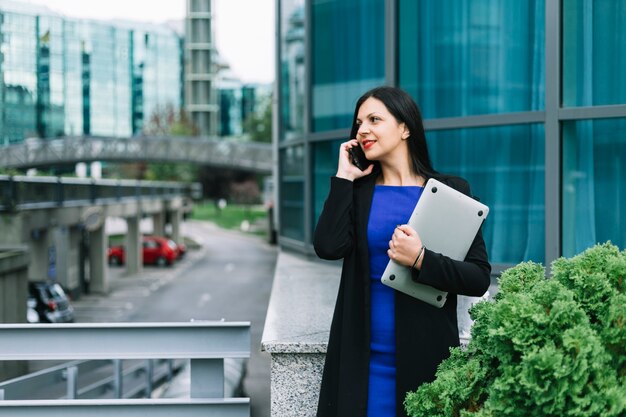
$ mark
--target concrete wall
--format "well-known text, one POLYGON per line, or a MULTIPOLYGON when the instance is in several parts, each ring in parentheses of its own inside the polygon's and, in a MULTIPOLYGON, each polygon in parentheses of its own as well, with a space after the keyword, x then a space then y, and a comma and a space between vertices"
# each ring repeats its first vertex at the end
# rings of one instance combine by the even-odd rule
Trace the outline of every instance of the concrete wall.
MULTIPOLYGON (((0 323, 26 323, 27 278, 27 274, 29 261, 28 253, 25 247, 11 248, 0 248, 0 323)), ((0 363, 0 380, 9 379, 26 373, 26 362, 6 362, 4 361, 0 363)))
POLYGON ((21 245, 24 240, 22 223, 23 225, 23 217, 20 213, 10 214, 0 213, 0 244, 9 245, 21 245))
MULTIPOLYGON (((326 262, 282 251, 278 257, 272 291, 262 339, 262 349, 271 354, 271 417, 315 417, 332 316, 337 295, 342 265, 338 262, 326 262)), ((458 304, 459 332, 462 342, 467 343, 472 322, 469 318, 467 309, 480 298, 468 297, 459 297, 458 304)))
POLYGON ((338 288, 340 273, 340 264, 335 263, 311 261, 301 256, 281 252, 278 257, 272 291, 262 341, 262 349, 271 354, 271 417, 315 416, 331 320, 338 288))

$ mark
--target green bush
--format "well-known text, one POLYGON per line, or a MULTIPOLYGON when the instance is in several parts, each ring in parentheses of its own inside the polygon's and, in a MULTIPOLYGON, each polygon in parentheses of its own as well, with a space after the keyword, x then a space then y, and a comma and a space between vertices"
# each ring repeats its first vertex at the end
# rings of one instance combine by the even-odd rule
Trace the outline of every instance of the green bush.
POLYGON ((552 264, 552 279, 546 279, 543 266, 530 262, 523 263, 504 272, 499 280, 500 291, 493 301, 481 302, 473 307, 470 313, 475 322, 471 332, 472 338, 466 349, 452 348, 450 357, 439 366, 435 380, 408 394, 405 401, 406 411, 413 417, 525 417, 529 416, 616 417, 626 415, 626 251, 621 252, 612 244, 597 245, 570 259, 560 258, 552 264))

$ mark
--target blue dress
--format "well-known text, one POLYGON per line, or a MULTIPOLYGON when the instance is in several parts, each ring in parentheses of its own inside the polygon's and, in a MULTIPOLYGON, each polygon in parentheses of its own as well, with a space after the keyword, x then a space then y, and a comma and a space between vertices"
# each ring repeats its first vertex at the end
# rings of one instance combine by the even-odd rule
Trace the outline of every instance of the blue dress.
POLYGON ((368 224, 368 240, 371 286, 371 331, 367 417, 390 417, 396 415, 396 389, 394 290, 382 284, 380 279, 389 260, 387 253, 391 237, 397 225, 407 223, 413 210, 423 191, 423 187, 413 186, 382 186, 376 185, 374 192, 368 224))

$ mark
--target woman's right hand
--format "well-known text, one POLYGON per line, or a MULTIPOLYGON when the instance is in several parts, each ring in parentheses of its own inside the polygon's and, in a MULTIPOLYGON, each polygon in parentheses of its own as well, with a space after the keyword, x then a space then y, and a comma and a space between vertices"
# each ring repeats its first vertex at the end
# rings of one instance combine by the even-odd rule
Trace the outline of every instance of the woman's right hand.
POLYGON ((371 174, 374 164, 370 164, 366 170, 362 171, 352 163, 348 150, 349 149, 356 146, 360 146, 356 139, 353 139, 341 144, 339 152, 339 159, 336 177, 353 181, 357 179, 371 174))

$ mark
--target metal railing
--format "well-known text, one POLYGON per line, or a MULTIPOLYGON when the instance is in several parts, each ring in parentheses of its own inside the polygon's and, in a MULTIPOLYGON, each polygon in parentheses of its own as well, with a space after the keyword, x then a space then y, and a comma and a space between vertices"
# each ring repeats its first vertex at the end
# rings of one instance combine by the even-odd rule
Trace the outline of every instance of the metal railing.
POLYGON ((24 210, 110 203, 128 200, 164 199, 179 197, 195 199, 202 198, 202 188, 200 183, 184 184, 186 183, 130 180, 89 179, 50 177, 10 176, 0 175, 0 211, 24 210))
MULTIPOLYGON (((224 359, 229 358, 248 358, 250 354, 250 322, 192 322, 188 323, 115 323, 30 325, 10 324, 0 325, 0 360, 113 360, 121 364, 120 360, 135 359, 190 359, 190 398, 169 399, 71 399, 79 397, 76 387, 79 363, 67 369, 67 398, 52 400, 0 400, 0 417, 42 416, 91 416, 116 415, 120 417, 133 416, 224 416, 241 417, 250 415, 249 398, 224 398, 224 359)), ((0 391, 0 399, 5 397, 4 391, 0 391)))
POLYGON ((166 381, 171 381, 175 373, 182 369, 186 361, 175 361, 171 359, 156 360, 152 359, 137 361, 126 361, 116 360, 101 360, 73 361, 54 366, 25 375, 0 383, 0 391, 4 391, 4 400, 51 399, 62 399, 131 398, 150 397, 155 387, 166 381))
POLYGON ((169 137, 145 136, 122 138, 86 136, 82 137, 66 137, 55 139, 26 138, 22 143, 1 147, 0 158, 0 168, 26 168, 94 161, 133 162, 137 161, 187 163, 230 168, 269 174, 272 170, 272 148, 271 144, 202 137, 169 137))

